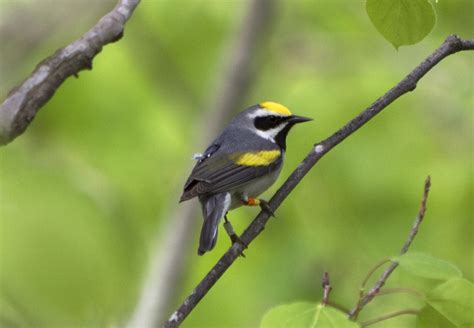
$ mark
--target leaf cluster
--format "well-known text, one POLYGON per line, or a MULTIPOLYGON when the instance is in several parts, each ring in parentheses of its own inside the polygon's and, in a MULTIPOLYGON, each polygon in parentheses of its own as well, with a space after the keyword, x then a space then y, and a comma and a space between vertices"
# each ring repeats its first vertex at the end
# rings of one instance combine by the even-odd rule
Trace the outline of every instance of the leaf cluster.
MULTIPOLYGON (((423 297, 423 304, 418 311, 399 311, 396 315, 407 314, 414 314, 418 317, 415 323, 416 327, 424 328, 441 327, 449 328, 453 327, 472 327, 474 323, 474 283, 462 277, 461 271, 451 263, 420 252, 409 252, 392 260, 397 262, 400 268, 414 277, 436 281, 435 286, 419 292, 423 297)), ((290 328, 294 327, 329 328, 345 328, 364 327, 373 322, 378 322, 390 319, 396 316, 384 316, 379 320, 370 320, 370 322, 358 322, 350 320, 347 313, 329 305, 325 305, 321 302, 317 303, 303 302, 297 302, 289 304, 281 305, 269 310, 263 317, 260 328, 290 328)))

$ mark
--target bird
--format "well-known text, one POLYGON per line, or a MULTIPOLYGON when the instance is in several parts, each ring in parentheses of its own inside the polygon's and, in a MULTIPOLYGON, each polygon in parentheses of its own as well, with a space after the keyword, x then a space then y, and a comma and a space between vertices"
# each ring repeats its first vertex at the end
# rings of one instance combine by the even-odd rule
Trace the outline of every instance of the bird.
POLYGON ((288 108, 281 104, 271 101, 265 101, 250 107, 236 115, 224 129, 220 135, 209 145, 203 153, 195 154, 196 163, 184 185, 184 189, 180 199, 180 203, 197 197, 201 205, 204 222, 201 229, 198 251, 198 256, 214 249, 217 240, 219 224, 224 217, 224 225, 230 237, 232 243, 236 241, 242 242, 234 232, 232 228, 228 229, 227 212, 241 206, 258 206, 273 215, 266 201, 257 197, 271 186, 277 179, 282 168, 286 151, 286 137, 291 128, 296 124, 311 121, 311 118, 293 115, 288 108))

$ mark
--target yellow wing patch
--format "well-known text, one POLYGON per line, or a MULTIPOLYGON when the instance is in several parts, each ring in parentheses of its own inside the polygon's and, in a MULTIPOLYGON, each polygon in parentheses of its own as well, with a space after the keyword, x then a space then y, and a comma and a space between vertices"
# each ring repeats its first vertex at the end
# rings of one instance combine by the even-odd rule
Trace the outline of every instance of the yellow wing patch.
POLYGON ((267 101, 259 104, 261 107, 269 111, 277 113, 281 115, 288 116, 292 115, 292 114, 288 108, 278 103, 269 101, 267 101))
POLYGON ((233 162, 238 165, 249 166, 265 166, 269 165, 279 158, 281 154, 280 150, 272 150, 270 151, 260 151, 256 152, 240 153, 230 157, 233 162))

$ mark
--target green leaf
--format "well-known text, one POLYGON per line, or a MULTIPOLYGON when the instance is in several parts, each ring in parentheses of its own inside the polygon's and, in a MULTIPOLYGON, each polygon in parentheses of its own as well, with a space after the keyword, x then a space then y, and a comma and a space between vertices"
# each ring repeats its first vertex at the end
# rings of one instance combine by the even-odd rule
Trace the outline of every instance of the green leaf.
POLYGON ((325 306, 318 304, 302 302, 301 302, 278 306, 269 310, 264 316, 261 323, 260 328, 345 328, 355 328, 360 326, 357 323, 350 321, 344 313, 329 306, 325 306))
POLYGON ((422 309, 418 315, 417 320, 417 328, 455 328, 457 327, 452 323, 445 317, 430 305, 426 305, 422 309))
POLYGON ((275 328, 306 327, 311 327, 311 323, 316 309, 316 304, 310 303, 304 303, 294 303, 286 305, 281 305, 271 309, 265 314, 262 320, 260 327, 263 328, 275 328))
POLYGON ((311 327, 320 328, 350 328, 359 327, 358 324, 348 319, 346 314, 334 308, 327 306, 323 306, 319 303, 317 307, 317 312, 314 321, 314 325, 311 327))
POLYGON ((454 324, 460 326, 465 326, 474 325, 474 284, 466 279, 456 278, 447 281, 439 285, 427 294, 427 303, 431 305, 436 310, 454 324))
POLYGON ((401 268, 414 275, 432 279, 447 280, 453 278, 458 278, 462 277, 461 271, 454 265, 446 261, 438 259, 423 253, 413 252, 409 252, 395 259, 401 268))
POLYGON ((367 0, 366 5, 366 11, 371 21, 376 28, 397 50, 399 46, 414 44, 422 40, 432 29, 436 20, 434 10, 431 4, 426 0, 367 0))

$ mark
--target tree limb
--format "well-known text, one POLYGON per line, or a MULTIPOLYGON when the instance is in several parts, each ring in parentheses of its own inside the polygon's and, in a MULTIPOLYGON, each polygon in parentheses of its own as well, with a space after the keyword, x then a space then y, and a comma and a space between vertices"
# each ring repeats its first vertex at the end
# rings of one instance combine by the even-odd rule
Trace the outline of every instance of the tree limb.
MULTIPOLYGON (((396 268, 398 266, 398 262, 392 260, 390 265, 387 268, 382 274, 379 279, 371 290, 364 296, 360 298, 356 306, 350 311, 348 316, 352 319, 356 319, 358 315, 365 305, 366 305, 378 294, 380 290, 384 285, 388 278, 396 268)), ((413 226, 410 231, 409 235, 400 252, 400 256, 406 253, 411 245, 418 231, 419 227, 423 220, 426 210, 426 204, 429 193, 431 182, 430 175, 425 180, 423 197, 421 202, 419 211, 413 226)))
MULTIPOLYGON (((276 13, 276 0, 253 0, 248 2, 248 7, 234 39, 222 57, 228 60, 216 82, 216 88, 213 88, 209 108, 198 126, 203 126, 202 133, 196 146, 202 147, 211 139, 240 107, 252 86, 258 72, 256 69, 258 52, 270 35, 268 31, 276 13)), ((141 291, 137 305, 127 325, 129 327, 150 327, 157 326, 162 322, 173 305, 180 288, 183 272, 186 267, 186 253, 192 240, 196 225, 200 222, 196 219, 197 203, 190 202, 183 204, 168 216, 167 224, 162 230, 153 249, 149 270, 141 291)))
POLYGON ((119 0, 114 9, 100 19, 96 25, 79 39, 63 48, 59 49, 51 56, 39 63, 31 75, 18 86, 12 89, 0 106, 0 145, 5 145, 24 132, 42 106, 47 103, 64 81, 72 75, 77 76, 78 72, 85 69, 92 69, 92 62, 95 56, 101 51, 103 46, 118 41, 123 35, 124 26, 141 0, 119 0))
MULTIPOLYGON (((391 103, 404 94, 415 89, 418 81, 443 59, 452 54, 465 50, 474 50, 474 40, 463 40, 452 34, 445 40, 441 46, 437 49, 395 86, 378 99, 374 103, 332 135, 314 146, 303 160, 270 200, 269 205, 271 210, 275 211, 283 201, 317 162, 328 152, 379 113, 391 103)), ((163 327, 177 327, 191 312, 217 281, 239 256, 243 250, 243 246, 239 243, 234 243, 184 301, 165 323, 163 327)), ((270 217, 266 211, 261 211, 241 236, 243 242, 248 245, 261 233, 270 217)))

